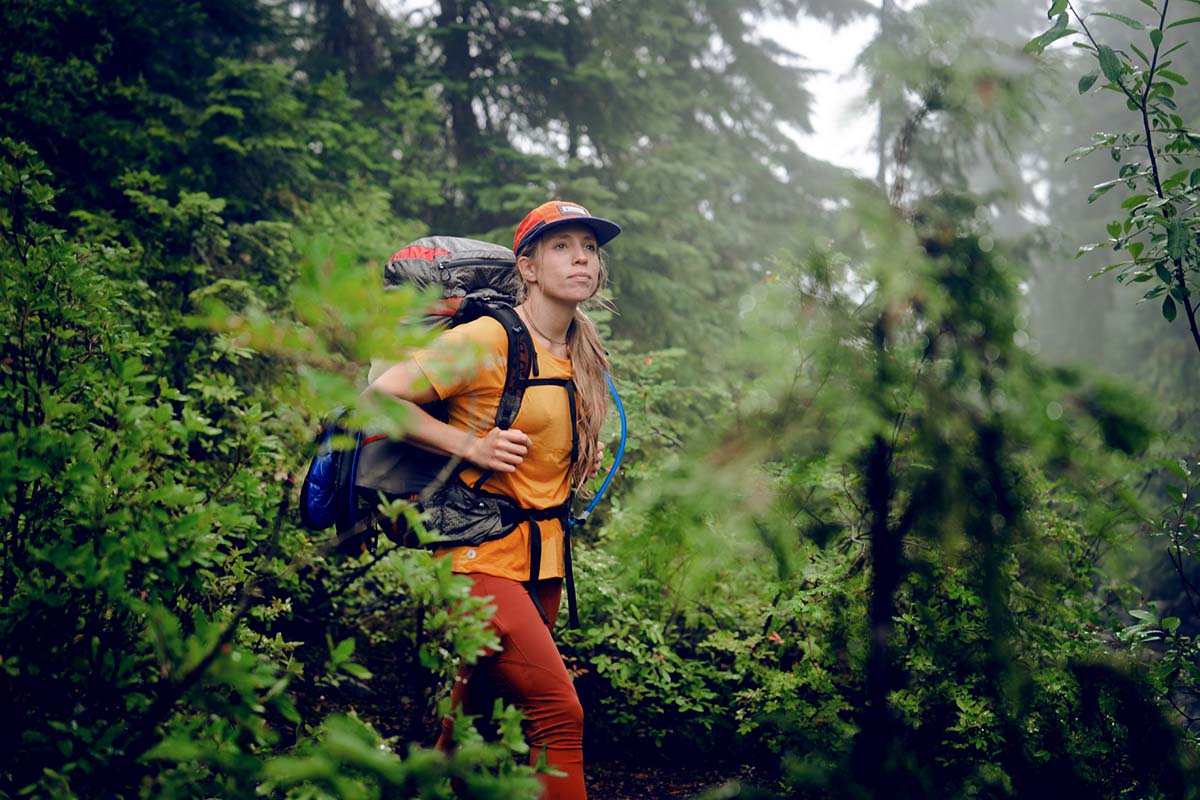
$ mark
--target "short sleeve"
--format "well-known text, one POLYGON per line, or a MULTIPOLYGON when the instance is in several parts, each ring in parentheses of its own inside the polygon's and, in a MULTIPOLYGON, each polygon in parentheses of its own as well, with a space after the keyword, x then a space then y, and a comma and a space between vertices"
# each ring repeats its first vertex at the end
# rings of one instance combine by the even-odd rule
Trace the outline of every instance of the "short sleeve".
POLYGON ((413 358, 436 393, 443 400, 456 396, 473 393, 475 387, 490 386, 498 381, 503 384, 507 355, 507 338, 502 325, 491 317, 482 317, 476 320, 447 330, 429 347, 414 353, 413 358))

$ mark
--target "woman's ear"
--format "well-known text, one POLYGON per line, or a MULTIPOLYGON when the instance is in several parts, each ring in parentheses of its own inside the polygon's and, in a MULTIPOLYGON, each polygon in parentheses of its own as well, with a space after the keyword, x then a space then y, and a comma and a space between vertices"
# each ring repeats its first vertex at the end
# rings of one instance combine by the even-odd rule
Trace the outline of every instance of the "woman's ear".
POLYGON ((519 273, 526 283, 531 284, 536 283, 536 266, 533 259, 530 256, 522 255, 516 259, 516 266, 519 273))

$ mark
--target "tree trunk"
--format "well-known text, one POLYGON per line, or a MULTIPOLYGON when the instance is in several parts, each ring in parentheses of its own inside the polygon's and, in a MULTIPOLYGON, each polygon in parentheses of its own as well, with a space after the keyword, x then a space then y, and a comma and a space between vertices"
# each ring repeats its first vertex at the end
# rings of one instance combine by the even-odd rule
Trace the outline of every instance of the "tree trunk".
POLYGON ((442 41, 445 96, 449 107, 456 162, 460 165, 471 162, 478 151, 480 125, 472 107, 473 99, 471 77, 472 66, 468 28, 469 4, 463 0, 443 0, 440 5, 440 12, 437 19, 439 35, 442 41))
MULTIPOLYGON (((889 104, 881 85, 879 95, 879 101, 877 135, 877 170, 876 181, 881 188, 887 190, 887 166, 888 114, 889 104)), ((893 5, 893 0, 881 0, 879 15, 879 28, 878 41, 881 46, 885 46, 891 33, 890 21, 893 5)))

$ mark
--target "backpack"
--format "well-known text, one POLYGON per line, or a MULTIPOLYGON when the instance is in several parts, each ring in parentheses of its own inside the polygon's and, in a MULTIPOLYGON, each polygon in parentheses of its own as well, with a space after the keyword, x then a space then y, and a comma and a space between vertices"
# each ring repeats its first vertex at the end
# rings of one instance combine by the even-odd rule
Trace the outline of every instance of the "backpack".
MULTIPOLYGON (((401 546, 432 548, 479 544, 508 535, 523 521, 531 523, 530 586, 540 573, 541 541, 537 522, 560 518, 565 534, 564 555, 570 624, 578 628, 570 554, 570 529, 586 518, 610 483, 624 449, 625 417, 621 408, 622 442, 618 455, 600 491, 580 518, 571 518, 571 496, 563 504, 547 509, 524 509, 512 498, 482 489, 491 472, 486 472, 470 487, 458 477, 463 463, 384 436, 368 436, 345 425, 343 411, 333 413, 317 435, 316 449, 300 492, 301 524, 314 532, 336 527, 336 550, 352 556, 374 550, 379 532, 401 546), (402 517, 393 523, 377 511, 381 500, 407 499, 427 515, 427 528, 437 532, 433 539, 420 540, 402 517)), ((485 316, 498 320, 507 334, 508 348, 505 382, 495 421, 496 428, 509 429, 517 416, 528 385, 561 385, 567 392, 572 426, 572 464, 578 452, 575 388, 572 380, 539 378, 534 341, 514 308, 519 283, 512 251, 499 245, 455 237, 428 237, 404 247, 389 260, 384 271, 385 289, 407 284, 420 288, 441 287, 442 297, 428 318, 449 328, 485 316)), ((425 405, 425 410, 442 420, 447 419, 443 403, 425 405)), ((620 409, 620 400, 610 379, 608 386, 620 409)))
MULTIPOLYGON (((382 435, 368 435, 345 424, 345 409, 336 409, 323 424, 317 436, 317 448, 300 491, 301 524, 314 532, 336 527, 335 550, 350 557, 374 550, 379 532, 400 546, 433 548, 463 545, 474 546, 506 534, 520 521, 520 508, 510 497, 484 492, 481 486, 492 474, 485 472, 471 488, 479 497, 464 491, 457 472, 468 464, 382 435), (443 534, 422 540, 402 517, 392 522, 377 510, 380 500, 404 499, 428 513, 427 528, 443 534)), ((518 415, 526 387, 532 383, 564 385, 574 414, 574 384, 565 380, 532 380, 527 377, 536 359, 533 342, 513 308, 494 301, 465 298, 454 314, 444 319, 447 326, 459 325, 486 315, 498 320, 507 332, 508 348, 505 382, 494 422, 496 428, 509 429, 518 415)), ((423 405, 426 411, 444 422, 448 418, 444 402, 423 405)), ((573 428, 572 461, 577 446, 573 428)))

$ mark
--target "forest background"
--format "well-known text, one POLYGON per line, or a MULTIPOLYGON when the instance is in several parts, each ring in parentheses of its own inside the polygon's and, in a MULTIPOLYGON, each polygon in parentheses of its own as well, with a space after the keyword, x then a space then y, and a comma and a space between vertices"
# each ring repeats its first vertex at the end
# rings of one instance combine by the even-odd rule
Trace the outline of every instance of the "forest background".
MULTIPOLYGON (((417 294, 380 291, 382 262, 403 244, 430 231, 509 241, 515 220, 548 197, 569 197, 626 226, 609 251, 616 314, 600 315, 629 415, 629 451, 610 496, 577 538, 583 628, 558 634, 585 708, 594 797, 681 797, 712 783, 708 797, 1195 797, 1200 565, 1195 557, 1200 335, 1196 333, 1198 137, 1190 131, 1200 50, 1186 45, 1200 14, 1194 2, 715 0, 448 0, 398 9, 365 0, 3 1, 0 106, 0 321, 0 797, 453 797, 536 797, 514 710, 461 726, 452 758, 428 750, 447 676, 491 642, 484 607, 427 554, 389 547, 349 560, 298 526, 296 494, 319 418, 336 405, 356 406, 370 358, 398 358, 427 340, 417 294), (874 18, 878 33, 856 62, 869 87, 861 112, 877 120, 874 180, 811 158, 784 130, 805 130, 812 111, 804 42, 764 39, 763 22, 803 15, 837 26, 874 18), (615 768, 643 770, 630 787, 596 782, 615 768)), ((379 424, 404 427, 394 408, 361 408, 379 424)))

